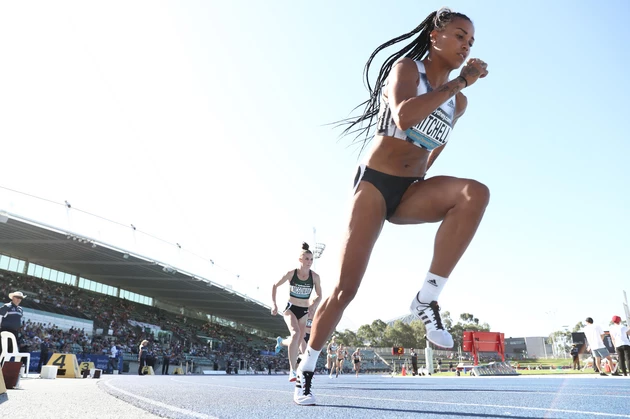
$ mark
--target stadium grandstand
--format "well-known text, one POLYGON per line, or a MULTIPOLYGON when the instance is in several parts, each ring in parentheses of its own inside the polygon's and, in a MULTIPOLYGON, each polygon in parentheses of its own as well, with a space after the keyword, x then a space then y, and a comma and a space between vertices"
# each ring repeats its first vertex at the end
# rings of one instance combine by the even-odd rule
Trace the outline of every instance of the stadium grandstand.
MULTIPOLYGON (((37 372, 40 346, 47 336, 52 344, 52 352, 76 354, 79 362, 99 356, 105 365, 111 345, 115 344, 122 352, 122 372, 133 372, 137 362, 138 344, 144 339, 149 340, 156 373, 165 358, 169 360, 171 374, 174 368, 184 366, 186 372, 203 373, 210 371, 239 371, 253 373, 286 372, 289 368, 286 355, 277 356, 274 351, 275 337, 286 334, 286 326, 281 316, 270 316, 270 307, 235 289, 224 280, 211 274, 214 261, 205 261, 211 270, 196 269, 189 262, 184 270, 170 260, 181 260, 182 251, 177 244, 171 244, 179 258, 168 258, 168 251, 140 252, 135 244, 148 238, 165 246, 153 237, 139 231, 132 225, 123 226, 105 219, 78 211, 67 202, 63 204, 47 204, 49 212, 65 213, 57 223, 45 223, 23 215, 0 209, 0 301, 7 302, 9 293, 18 289, 25 293, 23 327, 19 339, 20 351, 32 353, 31 372, 37 372), (122 240, 114 240, 106 232, 123 229, 122 240), (101 224, 97 227, 78 230, 70 225, 101 224), (125 234, 134 236, 129 246, 121 246, 125 234)), ((388 372, 390 367, 371 351, 364 353, 364 372, 388 372)), ((321 357, 317 367, 323 371, 325 357, 321 357)), ((343 370, 350 371, 353 365, 348 360, 343 370)))
MULTIPOLYGON (((247 362, 253 353, 269 354, 269 359, 258 357, 257 363, 266 367, 277 364, 272 351, 276 340, 267 339, 287 332, 282 318, 271 316, 269 307, 213 278, 181 269, 173 264, 139 252, 133 248, 124 248, 99 239, 87 229, 81 230, 67 228, 73 222, 48 224, 0 208, 0 287, 3 302, 8 301, 8 293, 18 289, 28 295, 24 301, 25 321, 24 339, 23 345, 33 352, 44 334, 50 336, 51 330, 27 330, 37 324, 39 329, 55 324, 57 345, 72 341, 73 347, 54 347, 72 352, 102 352, 114 340, 132 355, 141 339, 157 340, 155 354, 158 358, 167 352, 177 359, 208 350, 214 354, 205 363, 222 368, 230 361, 247 362), (77 330, 82 330, 84 336, 77 336, 77 330)), ((121 229, 116 223, 79 212, 74 212, 74 224, 81 224, 81 218, 92 218, 99 231, 121 229)), ((51 213, 76 211, 67 202, 48 206, 51 213)), ((133 242, 144 239, 134 226, 126 226, 127 233, 136 236, 133 242)))

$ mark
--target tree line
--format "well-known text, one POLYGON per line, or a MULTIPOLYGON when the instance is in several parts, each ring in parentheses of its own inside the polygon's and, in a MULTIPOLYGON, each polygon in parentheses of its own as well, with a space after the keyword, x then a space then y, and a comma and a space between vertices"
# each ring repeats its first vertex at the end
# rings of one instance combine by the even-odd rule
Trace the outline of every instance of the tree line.
MULTIPOLYGON (((424 349, 426 345, 426 331, 424 323, 419 320, 414 320, 409 323, 405 323, 401 320, 396 320, 391 326, 379 319, 369 324, 362 325, 356 332, 348 329, 334 332, 337 341, 348 347, 394 347, 401 346, 407 348, 424 349)), ((441 314, 444 327, 450 332, 454 340, 454 348, 462 348, 464 331, 490 331, 490 325, 486 323, 480 323, 479 319, 470 313, 462 313, 459 317, 457 323, 453 323, 450 312, 446 311, 441 314)), ((567 328, 553 332, 548 337, 548 343, 553 344, 557 354, 568 354, 572 344, 571 332, 581 332, 586 324, 579 321, 571 330, 567 328)), ((627 324, 624 320, 622 324, 627 324)))
MULTIPOLYGON (((393 324, 389 325, 378 318, 370 324, 361 325, 356 332, 348 329, 335 332, 336 340, 346 346, 351 347, 392 347, 401 346, 407 348, 425 349, 426 345, 426 328, 422 321, 416 320, 406 323, 401 320, 396 320, 393 324)), ((446 311, 441 314, 443 324, 453 337, 456 349, 462 345, 464 331, 490 331, 490 325, 486 323, 480 323, 479 319, 469 313, 462 313, 455 324, 451 318, 450 312, 446 311)))

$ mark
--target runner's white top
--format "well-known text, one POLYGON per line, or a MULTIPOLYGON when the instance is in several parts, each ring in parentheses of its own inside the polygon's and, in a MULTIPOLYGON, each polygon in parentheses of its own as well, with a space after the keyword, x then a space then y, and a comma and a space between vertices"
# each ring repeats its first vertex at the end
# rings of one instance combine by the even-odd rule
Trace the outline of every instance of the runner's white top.
MULTIPOLYGON (((430 114, 423 120, 414 126, 404 131, 397 127, 393 119, 391 109, 387 98, 382 94, 376 133, 378 135, 394 137, 404 140, 429 151, 446 144, 454 124, 456 104, 456 96, 450 98, 430 114)), ((417 91, 417 96, 428 93, 433 90, 428 82, 424 65, 421 61, 415 61, 417 65, 419 74, 419 81, 417 91)))

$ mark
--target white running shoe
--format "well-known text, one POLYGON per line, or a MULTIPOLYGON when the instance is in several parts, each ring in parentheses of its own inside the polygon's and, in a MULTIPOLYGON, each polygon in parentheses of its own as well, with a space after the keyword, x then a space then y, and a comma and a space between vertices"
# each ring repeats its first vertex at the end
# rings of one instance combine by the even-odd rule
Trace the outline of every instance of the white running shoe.
POLYGON ((296 372, 295 371, 291 371, 289 375, 289 382, 295 382, 297 378, 296 372))
POLYGON ((444 329, 439 312, 440 309, 436 300, 429 303, 424 303, 418 300, 418 293, 413 300, 410 307, 410 311, 414 314, 419 317, 421 321, 425 324, 427 334, 427 338, 431 343, 444 348, 452 348, 454 344, 452 336, 444 329))
POLYGON ((294 392, 294 402, 299 405, 308 406, 312 406, 316 404, 314 395, 312 393, 311 389, 314 372, 302 371, 298 369, 297 373, 296 386, 294 392))

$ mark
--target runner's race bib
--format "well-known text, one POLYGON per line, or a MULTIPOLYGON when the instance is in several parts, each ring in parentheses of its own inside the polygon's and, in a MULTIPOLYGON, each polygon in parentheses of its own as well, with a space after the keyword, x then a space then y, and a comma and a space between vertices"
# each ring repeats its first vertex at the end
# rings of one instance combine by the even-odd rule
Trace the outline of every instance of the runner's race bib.
POLYGON ((451 117, 440 108, 434 111, 426 118, 419 123, 405 131, 407 137, 406 141, 410 142, 418 146, 426 149, 430 151, 438 147, 445 145, 452 129, 451 117))
POLYGON ((310 295, 312 288, 307 286, 296 285, 292 285, 290 288, 290 294, 291 294, 296 297, 300 298, 307 297, 307 299, 310 295))

